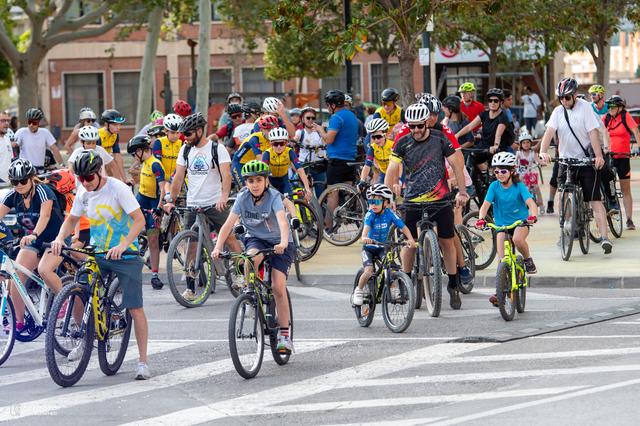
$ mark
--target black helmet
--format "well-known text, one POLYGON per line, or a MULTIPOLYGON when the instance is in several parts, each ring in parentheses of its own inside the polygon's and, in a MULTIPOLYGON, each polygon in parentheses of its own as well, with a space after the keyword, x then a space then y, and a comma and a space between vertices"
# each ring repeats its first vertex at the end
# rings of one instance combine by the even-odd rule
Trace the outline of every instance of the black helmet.
POLYGON ((615 106, 622 107, 622 108, 626 107, 626 104, 625 99, 618 95, 613 95, 604 102, 610 106, 615 106))
POLYGON ((242 109, 241 105, 237 104, 229 104, 227 107, 227 113, 230 115, 241 113, 242 113, 242 109))
POLYGON ((229 94, 227 98, 227 103, 228 105, 231 100, 231 99, 236 98, 240 99, 241 103, 242 101, 242 97, 239 93, 235 92, 233 92, 229 94))
POLYGON ((399 100, 400 96, 399 92, 394 88, 387 88, 382 91, 381 96, 381 100, 384 102, 395 102, 399 100))
POLYGON ((486 98, 488 99, 493 96, 496 97, 497 97, 501 100, 499 101, 504 101, 504 93, 501 89, 497 88, 491 88, 486 94, 486 98))
POLYGON ((345 93, 339 90, 329 90, 325 95, 325 103, 328 104, 332 104, 339 107, 344 105, 345 101, 345 93))
POLYGON ((578 84, 576 80, 572 78, 566 78, 561 80, 558 84, 556 88, 556 97, 563 97, 567 95, 576 93, 578 88, 578 84))
POLYGON ((194 131, 199 128, 205 128, 207 123, 203 116, 199 111, 186 117, 183 121, 178 130, 178 131, 182 133, 192 131, 194 131))
POLYGON ((104 123, 114 123, 121 124, 125 122, 125 117, 118 111, 114 109, 107 109, 102 113, 101 118, 101 122, 104 123))
POLYGON ((442 104, 446 107, 451 111, 456 113, 460 112, 461 98, 457 96, 453 95, 452 96, 448 96, 443 100, 442 104))
POLYGON ((14 181, 18 181, 23 180, 36 174, 36 169, 29 160, 18 158, 11 163, 9 167, 8 174, 9 179, 14 181))
POLYGON ((80 153, 76 158, 73 164, 73 169, 75 174, 79 176, 87 176, 92 174, 99 173, 103 165, 103 160, 97 152, 93 150, 85 150, 80 153))
POLYGON ((31 108, 27 110, 26 115, 26 119, 29 120, 41 120, 44 118, 44 114, 40 108, 31 108))
POLYGON ((143 135, 138 135, 129 140, 127 144, 127 153, 134 155, 138 149, 142 149, 143 151, 150 146, 150 140, 149 136, 143 135))
POLYGON ((253 101, 248 101, 243 103, 242 107, 242 111, 247 114, 259 114, 261 111, 261 107, 257 102, 253 101))

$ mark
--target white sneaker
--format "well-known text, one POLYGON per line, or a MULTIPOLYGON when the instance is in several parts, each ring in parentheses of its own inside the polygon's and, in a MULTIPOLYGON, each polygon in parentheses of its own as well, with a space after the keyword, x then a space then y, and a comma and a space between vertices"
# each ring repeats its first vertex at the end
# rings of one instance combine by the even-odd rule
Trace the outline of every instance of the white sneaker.
POLYGON ((82 357, 84 350, 84 339, 80 344, 73 349, 68 355, 67 358, 69 362, 73 362, 77 361, 82 357))
POLYGON ((188 289, 187 289, 182 293, 182 297, 187 301, 193 301, 196 299, 196 295, 192 290, 188 289))
POLYGON ((364 294, 363 290, 358 287, 354 289, 352 301, 353 305, 360 306, 363 304, 364 294))
POLYGON ((397 285, 395 286, 390 287, 390 294, 393 301, 398 300, 400 297, 400 290, 397 285))
POLYGON ((135 380, 146 380, 150 378, 151 378, 150 370, 149 369, 146 363, 139 362, 137 368, 135 378, 135 380))

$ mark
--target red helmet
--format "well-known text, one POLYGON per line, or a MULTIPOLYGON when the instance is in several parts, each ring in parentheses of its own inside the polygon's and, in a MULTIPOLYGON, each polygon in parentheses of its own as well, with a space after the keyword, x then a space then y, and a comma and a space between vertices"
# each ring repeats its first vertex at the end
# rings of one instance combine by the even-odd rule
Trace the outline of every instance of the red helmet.
POLYGON ((186 101, 178 99, 175 103, 173 107, 175 113, 183 117, 183 118, 191 114, 192 112, 192 108, 186 101))
POLYGON ((261 129, 271 129, 279 126, 279 124, 278 119, 274 116, 270 115, 266 115, 258 119, 258 124, 261 129))
POLYGON ((60 169, 52 172, 48 180, 53 183, 58 191, 62 194, 66 194, 72 192, 76 188, 75 181, 75 177, 71 171, 67 169, 60 169))

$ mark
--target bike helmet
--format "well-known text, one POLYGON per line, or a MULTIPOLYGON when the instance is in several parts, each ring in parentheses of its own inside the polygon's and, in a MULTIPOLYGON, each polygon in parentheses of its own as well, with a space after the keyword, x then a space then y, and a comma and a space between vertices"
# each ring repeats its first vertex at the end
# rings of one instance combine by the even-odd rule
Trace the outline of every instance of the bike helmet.
POLYGON ((226 109, 229 116, 236 114, 241 114, 242 112, 242 106, 239 104, 229 104, 226 109))
POLYGON ((460 113, 461 98, 457 96, 453 95, 454 96, 448 96, 443 100, 442 104, 447 107, 450 111, 458 113, 459 111, 460 113))
POLYGON ((584 94, 577 94, 576 97, 577 98, 584 100, 586 100, 586 95, 584 94))
POLYGON ((243 99, 241 95, 240 94, 236 92, 233 92, 229 94, 227 98, 227 104, 230 104, 231 100, 235 98, 239 99, 241 103, 243 99))
POLYGON ((368 199, 370 199, 374 196, 379 196, 391 202, 394 198, 393 194, 390 188, 383 184, 374 184, 368 188, 366 194, 368 199))
POLYGON ((101 117, 101 121, 104 123, 112 123, 121 124, 125 122, 125 117, 118 111, 114 109, 107 109, 102 113, 101 117))
POLYGON ((381 118, 374 118, 367 122, 365 126, 367 133, 373 133, 378 131, 382 131, 385 132, 389 129, 389 125, 387 121, 385 119, 381 118))
POLYGON ((263 101, 262 108, 265 112, 272 113, 276 113, 281 102, 280 100, 274 97, 268 97, 263 101))
POLYGON ((276 128, 271 129, 268 136, 269 141, 279 141, 284 140, 288 141, 289 139, 288 131, 285 129, 280 127, 276 127, 276 128))
POLYGON ((405 114, 405 118, 407 123, 418 122, 424 122, 429 116, 429 109, 425 104, 421 103, 416 103, 411 105, 406 109, 405 114))
POLYGON ((396 102, 398 101, 400 97, 400 93, 394 88, 387 88, 382 91, 381 96, 381 100, 384 102, 396 102))
POLYGON ((192 114, 192 108, 186 101, 178 99, 174 104, 173 107, 174 112, 184 118, 192 114))
POLYGON ((518 140, 518 143, 520 143, 526 140, 531 141, 534 139, 532 137, 526 129, 521 132, 520 133, 518 140))
POLYGON ((179 126, 178 131, 183 133, 185 132, 194 131, 200 128, 205 128, 207 123, 203 116, 201 112, 197 112, 186 117, 179 126))
POLYGON ((6 132, 6 135, 10 142, 15 142, 15 134, 11 128, 8 128, 6 132))
POLYGON ((494 155, 491 163, 492 167, 515 167, 516 163, 516 156, 509 152, 499 152, 494 155))
POLYGON ((458 92, 471 92, 476 91, 476 87, 475 87, 474 83, 470 82, 465 82, 461 84, 458 89, 458 92))
POLYGON ((345 94, 345 103, 351 105, 353 104, 353 99, 351 95, 349 94, 345 94))
POLYGON ((177 132, 179 128, 183 121, 182 117, 176 114, 169 114, 163 118, 163 127, 168 130, 170 131, 177 132))
POLYGON ((270 167, 265 163, 259 160, 251 160, 242 167, 241 172, 242 177, 259 176, 263 176, 268 177, 270 173, 270 167))
POLYGON ((93 174, 99 173, 103 165, 103 161, 100 155, 96 151, 92 150, 85 150, 78 155, 74 161, 73 166, 74 173, 78 176, 87 176, 93 174))
POLYGON ((143 151, 150 146, 150 140, 149 136, 142 135, 138 135, 129 140, 127 144, 127 153, 134 155, 138 149, 142 149, 143 151))
POLYGON ((556 88, 556 93, 557 97, 563 97, 566 95, 576 94, 578 88, 578 84, 576 80, 572 78, 563 78, 558 84, 556 88))
POLYGON ((53 183, 58 191, 62 194, 67 194, 72 192, 76 188, 75 181, 75 177, 71 171, 67 169, 60 169, 52 172, 49 177, 48 180, 53 183))
POLYGON ((261 108, 259 104, 257 102, 251 101, 247 101, 249 102, 245 102, 242 106, 242 111, 246 114, 258 114, 261 112, 261 108))
POLYGON ((148 128, 146 132, 148 136, 155 137, 160 137, 164 135, 165 126, 161 123, 160 122, 159 124, 153 124, 149 127, 148 128))
POLYGON ((150 114, 149 121, 152 123, 156 122, 159 119, 163 118, 163 115, 160 111, 156 110, 155 110, 150 114))
POLYGON ((44 118, 44 114, 40 108, 31 108, 27 110, 26 115, 26 119, 29 120, 41 120, 44 118))
POLYGON ((11 163, 9 167, 8 174, 9 179, 15 181, 19 181, 36 175, 36 169, 29 160, 18 158, 11 163))
POLYGON ((606 94, 605 93, 605 89, 602 85, 596 84, 594 85, 593 85, 588 89, 588 93, 591 94, 596 93, 602 95, 606 94))
POLYGON ((324 101, 325 100, 326 105, 332 104, 338 107, 340 107, 344 105, 345 101, 345 93, 339 90, 329 90, 325 95, 324 101))
POLYGON ((279 123, 277 118, 274 116, 270 115, 266 115, 262 117, 261 117, 257 120, 258 126, 262 129, 271 129, 277 127, 279 127, 279 123))
POLYGON ((79 121, 88 120, 95 120, 98 118, 97 117, 95 113, 91 108, 87 107, 83 107, 80 111, 79 116, 79 121))
POLYGON ((292 116, 296 115, 297 116, 301 116, 302 112, 300 108, 294 108, 289 111, 289 115, 292 116))
POLYGON ((622 107, 622 108, 626 107, 626 104, 625 99, 618 95, 613 95, 608 99, 604 102, 610 106, 615 106, 622 107))
POLYGON ((488 90, 486 94, 486 96, 487 100, 492 97, 497 97, 500 101, 504 101, 504 93, 502 89, 497 88, 493 88, 489 90, 488 90))
POLYGON ((422 103, 426 105, 428 109, 431 114, 435 115, 439 114, 441 110, 442 104, 438 98, 428 93, 424 93, 422 97, 417 103, 422 103))
POLYGON ((99 140, 99 134, 98 129, 97 129, 93 126, 83 126, 79 131, 78 136, 81 141, 95 141, 99 140))

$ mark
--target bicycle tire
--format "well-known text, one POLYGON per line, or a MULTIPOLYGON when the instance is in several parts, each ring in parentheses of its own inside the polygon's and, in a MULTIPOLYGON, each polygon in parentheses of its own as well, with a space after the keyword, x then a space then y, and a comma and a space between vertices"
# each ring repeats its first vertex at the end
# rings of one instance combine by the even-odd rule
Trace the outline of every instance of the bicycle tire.
POLYGON ((304 262, 312 258, 317 252, 322 241, 322 235, 319 217, 314 208, 303 200, 293 200, 294 204, 298 213, 298 217, 300 221, 300 230, 295 232, 298 232, 299 243, 298 250, 300 254, 300 261, 304 262))
POLYGON ((424 288, 421 280, 417 279, 418 275, 419 275, 415 269, 412 275, 412 282, 414 286, 415 298, 415 309, 421 309, 424 298, 424 288))
POLYGON ((301 263, 299 248, 300 244, 297 231, 293 229, 292 233, 292 237, 295 249, 293 262, 296 278, 301 283, 301 278, 300 261, 301 263))
POLYGON ((382 293, 381 304, 383 319, 388 329, 395 333, 402 333, 410 326, 415 312, 415 294, 412 282, 408 275, 401 271, 392 271, 391 283, 395 283, 400 286, 400 295, 398 299, 394 300, 391 296, 391 290, 389 285, 385 285, 382 293), (400 321, 393 320, 393 312, 399 312, 402 309, 404 313, 400 321))
POLYGON ((364 224, 364 217, 367 211, 367 207, 363 198, 359 192, 351 186, 343 183, 338 183, 325 189, 318 200, 322 210, 323 224, 323 237, 330 243, 337 246, 347 246, 352 244, 360 238, 364 224), (340 195, 338 205, 335 210, 330 212, 326 204, 328 195, 335 191, 344 191, 349 196, 348 200, 340 205, 340 195), (338 238, 337 231, 344 227, 352 228, 346 231, 342 238, 338 238), (326 224, 327 219, 331 222, 331 232, 327 231, 326 224), (339 223, 334 223, 337 216, 339 223))
POLYGON ((509 265, 503 262, 500 262, 497 269, 496 278, 496 296, 498 300, 498 305, 502 318, 506 321, 511 321, 514 319, 516 308, 516 304, 517 292, 512 292, 511 271, 509 265))
POLYGON ((429 229, 424 231, 424 237, 421 242, 422 246, 423 260, 423 270, 422 281, 424 296, 428 313, 432 317, 438 317, 441 311, 442 299, 442 274, 441 255, 439 246, 437 236, 433 230, 429 229))
MULTIPOLYGON (((62 289, 69 284, 73 283, 75 279, 75 275, 65 275, 61 277, 62 289)), ((65 349, 63 345, 56 339, 55 346, 56 344, 55 350, 60 354, 65 356, 69 354, 69 350, 65 349)), ((49 327, 48 319, 50 314, 55 297, 56 296, 52 295, 49 300, 49 304, 48 308, 46 312, 47 323, 47 327, 49 327)), ((55 327, 56 325, 52 326, 55 327)))
POLYGON ((260 370, 264 354, 264 327, 262 315, 253 296, 245 293, 240 295, 235 301, 231 310, 228 330, 229 348, 232 361, 236 370, 243 378, 248 379, 255 377, 260 370), (240 354, 238 344, 236 337, 248 342, 255 341, 255 354, 256 358, 252 365, 247 369, 242 361, 250 355, 240 354), (241 325, 244 330, 245 319, 253 320, 251 325, 248 329, 250 334, 246 335, 241 331, 237 329, 237 322, 239 314, 241 317, 241 325))
POLYGON ((132 318, 129 310, 121 307, 122 301, 119 300, 122 294, 119 280, 116 278, 110 283, 107 295, 108 297, 107 312, 108 330, 104 340, 99 340, 97 349, 100 368, 103 373, 108 376, 115 375, 120 368, 124 360, 128 346, 132 329, 132 318), (111 362, 108 357, 113 351, 113 345, 112 338, 115 336, 121 336, 121 342, 115 353, 115 358, 111 362))
MULTIPOLYGON (((6 299, 6 304, 2 312, 0 312, 0 331, 6 339, 2 338, 5 342, 0 348, 0 366, 9 358, 16 340, 15 319, 15 311, 11 300, 8 296, 6 299), (8 329, 8 333, 4 331, 8 329)), ((0 303, 2 303, 3 298, 0 298, 0 303)))
MULTIPOLYGON (((470 234, 466 226, 460 224, 455 226, 456 233, 457 233, 461 243, 465 262, 465 266, 469 268, 471 274, 474 279, 476 274, 475 259, 475 253, 470 234)), ((459 289, 463 294, 468 294, 473 290, 474 284, 473 280, 467 284, 461 282, 460 280, 459 289)))
MULTIPOLYGON (((291 353, 281 353, 277 351, 277 334, 270 333, 269 335, 271 352, 274 360, 278 365, 283 365, 287 364, 290 359, 291 353)), ((291 341, 293 342, 293 312, 291 300, 290 295, 288 289, 286 289, 286 295, 288 300, 289 310, 289 336, 291 341)), ((277 311, 275 301, 275 297, 270 305, 270 312, 273 318, 275 318, 275 324, 278 325, 277 318, 277 311)))
POLYGON ((522 272, 517 271, 518 288, 518 294, 516 300, 516 310, 519 314, 525 312, 526 300, 526 289, 525 282, 527 279, 525 265, 523 256, 518 255, 516 261, 518 265, 522 268, 522 272))
MULTIPOLYGON (((365 293, 363 303, 360 307, 352 304, 358 322, 361 327, 369 327, 373 320, 376 307, 376 300, 374 276, 365 284, 365 288, 368 289, 368 293, 365 293)), ((354 282, 353 290, 357 287, 360 277, 364 273, 364 268, 360 268, 357 273, 354 282)), ((351 296, 353 298, 353 291, 351 296)))
POLYGON ((86 323, 82 323, 80 329, 85 331, 78 335, 77 331, 69 331, 74 304, 78 302, 86 305, 90 299, 86 285, 74 283, 66 286, 55 298, 50 313, 48 322, 56 325, 52 333, 47 333, 45 341, 45 352, 48 371, 53 381, 61 387, 71 387, 80 380, 85 372, 90 359, 93 348, 94 330, 94 320, 93 309, 89 309, 86 323), (80 338, 79 344, 84 345, 77 366, 68 374, 63 371, 59 362, 69 362, 67 356, 60 354, 55 346, 59 343, 57 336, 58 327, 57 323, 58 315, 64 308, 63 323, 61 327, 61 332, 70 334, 80 338))
POLYGON ((202 306, 206 301, 215 286, 216 277, 212 261, 205 244, 202 245, 203 251, 201 258, 204 262, 199 269, 197 282, 193 288, 202 290, 193 301, 185 299, 179 286, 182 285, 181 279, 186 273, 184 266, 187 252, 182 253, 180 250, 180 244, 184 243, 189 244, 189 241, 197 241, 199 237, 198 233, 193 230, 183 230, 171 242, 167 256, 167 260, 166 269, 169 286, 173 296, 178 303, 184 307, 191 308, 202 306), (183 268, 180 270, 174 270, 179 264, 183 268))
POLYGON ((578 240, 581 251, 584 254, 588 254, 589 250, 590 243, 591 237, 590 239, 589 232, 591 219, 585 210, 582 215, 583 216, 582 223, 578 232, 578 240))
POLYGON ((609 210, 608 201, 605 206, 607 210, 607 218, 608 226, 610 230, 614 237, 621 238, 624 228, 624 222, 622 213, 621 208, 621 204, 617 194, 615 198, 617 203, 620 208, 614 213, 609 214, 609 210))
POLYGON ((570 259, 576 227, 576 216, 577 210, 575 200, 575 193, 572 197, 569 193, 562 191, 561 196, 560 216, 563 221, 561 228, 560 243, 562 258, 565 262, 570 259))
MULTIPOLYGON (((496 233, 493 229, 481 230, 475 228, 475 224, 478 218, 479 212, 477 209, 466 214, 463 218, 463 223, 467 228, 472 239, 475 256, 475 261, 474 261, 476 270, 482 270, 491 265, 495 258, 497 253, 496 233)), ((487 220, 492 221, 491 215, 487 215, 487 220)))

